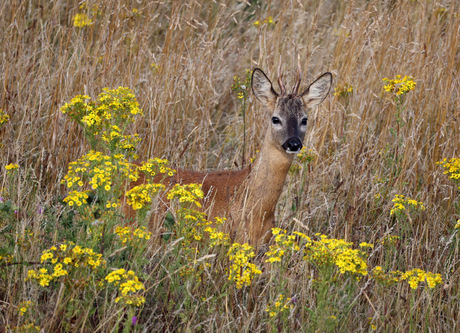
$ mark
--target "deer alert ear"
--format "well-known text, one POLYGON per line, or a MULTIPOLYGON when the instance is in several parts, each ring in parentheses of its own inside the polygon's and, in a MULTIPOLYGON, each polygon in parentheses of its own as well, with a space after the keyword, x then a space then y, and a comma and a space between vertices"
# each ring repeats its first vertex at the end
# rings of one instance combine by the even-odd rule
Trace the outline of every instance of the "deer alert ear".
POLYGON ((262 70, 258 68, 253 70, 252 79, 252 89, 256 98, 264 104, 268 104, 275 101, 278 95, 278 93, 274 90, 271 82, 262 70))
POLYGON ((332 83, 332 75, 330 72, 326 72, 316 79, 301 95, 303 99, 306 106, 309 107, 313 107, 321 103, 326 97, 330 90, 332 83))

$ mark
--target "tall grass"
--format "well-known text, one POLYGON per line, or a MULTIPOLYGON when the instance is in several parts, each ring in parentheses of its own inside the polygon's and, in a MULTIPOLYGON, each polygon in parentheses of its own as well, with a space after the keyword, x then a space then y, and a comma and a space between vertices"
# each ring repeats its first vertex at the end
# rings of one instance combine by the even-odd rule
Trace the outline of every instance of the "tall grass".
MULTIPOLYGON (((446 1, 294 1, 290 2, 136 1, 7 1, 0 2, 0 108, 10 119, 0 126, 0 185, 1 189, 0 226, 0 331, 34 330, 36 326, 45 331, 301 331, 455 331, 459 329, 459 243, 456 225, 460 217, 459 184, 447 176, 438 161, 460 157, 459 97, 460 65, 460 16, 458 3, 446 1), (87 153, 91 147, 80 127, 59 110, 76 95, 88 95, 95 99, 103 88, 131 87, 143 112, 131 129, 143 139, 136 152, 142 160, 155 157, 168 159, 172 166, 197 170, 233 169, 242 166, 242 156, 255 156, 269 121, 254 98, 248 100, 244 125, 238 98, 231 88, 236 74, 244 78, 245 70, 260 66, 274 81, 279 67, 293 83, 300 58, 304 87, 324 70, 333 72, 335 90, 320 107, 311 111, 305 143, 310 157, 291 172, 277 210, 277 226, 291 233, 297 230, 314 238, 316 233, 358 244, 365 242, 375 245, 365 255, 370 274, 366 276, 340 274, 336 268, 302 259, 303 252, 293 250, 279 263, 266 264, 266 256, 247 259, 262 269, 248 285, 239 289, 227 279, 231 263, 226 245, 211 246, 207 239, 196 243, 201 252, 190 258, 190 250, 180 237, 125 250, 114 232, 107 242, 93 241, 79 224, 83 215, 61 201, 69 193, 62 183, 69 164, 87 153), (46 288, 26 278, 29 270, 37 270, 44 250, 71 240, 104 255, 108 268, 134 269, 145 287, 145 304, 136 307, 115 303, 116 285, 101 288, 96 284, 74 291, 62 281, 46 288), (385 270, 406 272, 416 268, 442 275, 443 284, 432 289, 422 283, 416 290, 404 282, 381 284, 372 269, 379 266, 385 270), (393 94, 384 91, 384 78, 393 79, 397 75, 410 75, 418 85, 398 102, 393 94), (426 210, 408 209, 408 213, 390 214, 397 194, 424 204, 426 210), (76 14, 87 14, 93 23, 83 27, 73 25, 76 14), (340 90, 347 84, 353 87, 352 93, 340 90), (18 164, 18 169, 6 170, 5 165, 18 164), (246 131, 245 148, 243 144, 243 127, 246 131)), ((104 273, 87 267, 88 276, 104 280, 104 273)), ((112 227, 127 225, 122 215, 116 215, 112 227)))

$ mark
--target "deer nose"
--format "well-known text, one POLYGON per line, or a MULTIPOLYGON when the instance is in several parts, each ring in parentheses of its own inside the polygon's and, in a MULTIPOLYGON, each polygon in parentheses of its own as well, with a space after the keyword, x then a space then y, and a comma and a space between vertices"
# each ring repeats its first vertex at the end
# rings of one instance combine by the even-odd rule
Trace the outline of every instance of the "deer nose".
POLYGON ((297 153, 301 150, 302 146, 302 143, 299 138, 295 138, 295 137, 287 140, 282 146, 288 154, 289 153, 297 153))

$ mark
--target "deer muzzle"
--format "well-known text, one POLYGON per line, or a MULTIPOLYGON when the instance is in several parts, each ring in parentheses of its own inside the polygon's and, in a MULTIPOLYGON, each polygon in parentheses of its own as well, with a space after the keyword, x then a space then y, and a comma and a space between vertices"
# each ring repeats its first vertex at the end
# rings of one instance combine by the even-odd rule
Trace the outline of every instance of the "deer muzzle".
POLYGON ((285 142, 282 146, 284 150, 288 153, 296 154, 299 153, 303 145, 302 144, 301 140, 297 137, 292 137, 285 141, 285 142))

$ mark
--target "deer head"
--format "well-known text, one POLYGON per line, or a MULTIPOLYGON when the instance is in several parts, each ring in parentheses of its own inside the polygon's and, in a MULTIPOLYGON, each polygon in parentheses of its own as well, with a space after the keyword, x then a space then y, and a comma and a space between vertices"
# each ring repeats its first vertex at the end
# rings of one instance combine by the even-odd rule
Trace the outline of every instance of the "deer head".
POLYGON ((271 143, 280 150, 288 154, 295 154, 299 153, 302 147, 307 125, 307 109, 315 106, 321 103, 326 97, 332 84, 332 74, 327 72, 318 77, 307 89, 300 94, 298 92, 300 85, 301 78, 300 73, 291 94, 286 94, 286 90, 282 80, 282 75, 279 76, 278 81, 280 93, 277 93, 274 89, 271 82, 262 70, 257 68, 253 70, 252 79, 252 89, 257 99, 262 102, 265 108, 271 115, 271 123, 267 135, 271 143))

